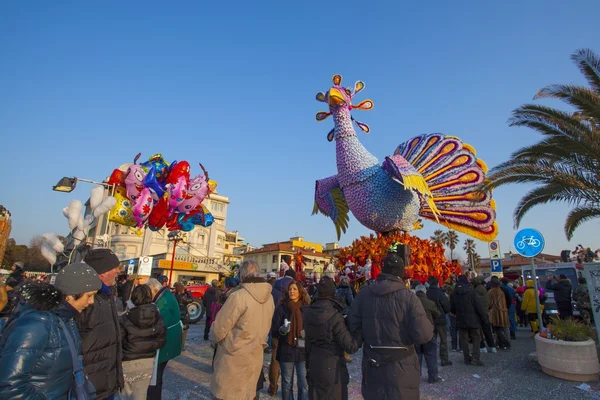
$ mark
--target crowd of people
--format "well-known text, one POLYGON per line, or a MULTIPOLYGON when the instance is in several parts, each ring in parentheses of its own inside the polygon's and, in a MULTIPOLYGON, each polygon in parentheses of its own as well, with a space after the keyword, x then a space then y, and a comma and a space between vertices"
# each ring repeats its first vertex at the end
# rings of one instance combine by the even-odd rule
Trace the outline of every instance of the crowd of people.
POLYGON ((0 399, 75 399, 122 400, 160 399, 162 395, 162 378, 167 363, 182 352, 183 326, 180 304, 176 296, 183 297, 180 292, 174 295, 168 288, 165 277, 136 279, 125 292, 123 286, 115 283, 120 271, 120 261, 110 249, 95 249, 89 251, 82 262, 70 264, 59 271, 51 282, 29 280, 24 277, 21 265, 13 266, 13 272, 4 285, 8 295, 14 299, 0 304, 3 320, 0 336, 0 399))
MULTIPOLYGON (((213 371, 210 389, 216 399, 257 399, 268 381, 268 393, 275 395, 281 390, 281 399, 348 399, 349 376, 347 366, 352 354, 362 348, 361 387, 364 399, 419 399, 421 375, 427 372, 427 383, 440 383, 439 367, 450 367, 449 351, 461 352, 465 364, 481 368, 481 352, 509 351, 518 326, 530 325, 533 335, 538 331, 536 300, 538 295, 543 310, 546 294, 541 286, 536 294, 531 279, 522 286, 505 278, 493 277, 486 282, 481 278, 468 279, 465 275, 454 276, 441 283, 432 275, 426 283, 404 279, 404 261, 395 251, 389 251, 379 270, 347 267, 341 271, 326 270, 308 280, 298 280, 294 268, 282 268, 283 278, 271 272, 263 279, 256 261, 247 260, 242 263, 236 277, 212 281, 202 300, 206 315, 204 338, 213 348, 213 371), (267 377, 263 368, 265 353, 271 354, 267 377), (365 283, 359 289, 356 280, 361 278, 365 283)), ((150 278, 119 276, 119 260, 108 248, 88 251, 83 261, 62 268, 52 283, 28 281, 22 274, 22 265, 15 265, 4 286, 7 296, 0 296, 0 311, 4 321, 0 336, 0 399, 161 399, 164 370, 169 361, 182 353, 189 324, 187 305, 194 300, 181 283, 176 283, 172 293, 165 276, 150 278)), ((572 315, 571 296, 579 304, 589 303, 584 280, 572 295, 570 281, 564 276, 550 278, 544 288, 553 291, 561 319, 572 315)))

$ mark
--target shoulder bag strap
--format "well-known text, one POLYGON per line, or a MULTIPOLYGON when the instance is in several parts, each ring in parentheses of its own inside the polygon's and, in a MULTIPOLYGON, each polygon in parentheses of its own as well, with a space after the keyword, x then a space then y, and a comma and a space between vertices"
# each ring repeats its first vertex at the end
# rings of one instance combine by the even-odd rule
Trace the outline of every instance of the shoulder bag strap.
POLYGON ((79 356, 69 329, 64 322, 62 318, 58 317, 59 323, 61 327, 65 334, 66 339, 71 352, 74 374, 82 370, 81 362, 80 364, 79 360, 79 356))

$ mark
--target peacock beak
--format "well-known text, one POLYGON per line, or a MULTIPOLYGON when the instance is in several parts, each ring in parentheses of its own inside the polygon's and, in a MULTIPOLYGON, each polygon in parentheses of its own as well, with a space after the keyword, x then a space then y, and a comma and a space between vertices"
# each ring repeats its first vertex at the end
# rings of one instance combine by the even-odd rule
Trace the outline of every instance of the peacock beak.
POLYGON ((331 88, 329 91, 328 96, 328 102, 330 106, 338 106, 345 103, 345 98, 339 89, 335 88, 331 88))

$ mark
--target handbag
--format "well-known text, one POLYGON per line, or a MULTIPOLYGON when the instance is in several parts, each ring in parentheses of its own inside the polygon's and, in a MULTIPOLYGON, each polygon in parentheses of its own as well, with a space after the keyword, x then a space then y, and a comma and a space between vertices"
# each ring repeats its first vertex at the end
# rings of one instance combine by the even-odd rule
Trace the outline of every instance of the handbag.
POLYGON ((83 364, 75 345, 69 329, 67 327, 63 320, 59 317, 58 319, 67 341, 72 358, 73 366, 73 384, 69 394, 69 399, 78 400, 96 400, 96 391, 93 385, 83 370, 83 364))

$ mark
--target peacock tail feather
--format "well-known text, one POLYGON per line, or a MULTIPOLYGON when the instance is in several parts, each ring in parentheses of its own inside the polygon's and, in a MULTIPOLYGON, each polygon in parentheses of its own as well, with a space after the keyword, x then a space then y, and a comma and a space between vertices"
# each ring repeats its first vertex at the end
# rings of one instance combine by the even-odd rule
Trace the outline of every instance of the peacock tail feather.
POLYGON ((425 218, 436 221, 445 226, 484 241, 492 241, 497 235, 498 231, 496 221, 495 203, 492 198, 492 192, 480 192, 479 188, 484 179, 487 172, 487 166, 483 161, 477 158, 475 150, 471 145, 463 143, 457 137, 440 134, 429 134, 416 137, 398 146, 394 154, 402 157, 415 167, 429 187, 431 194, 430 202, 422 201, 420 215, 425 218))

